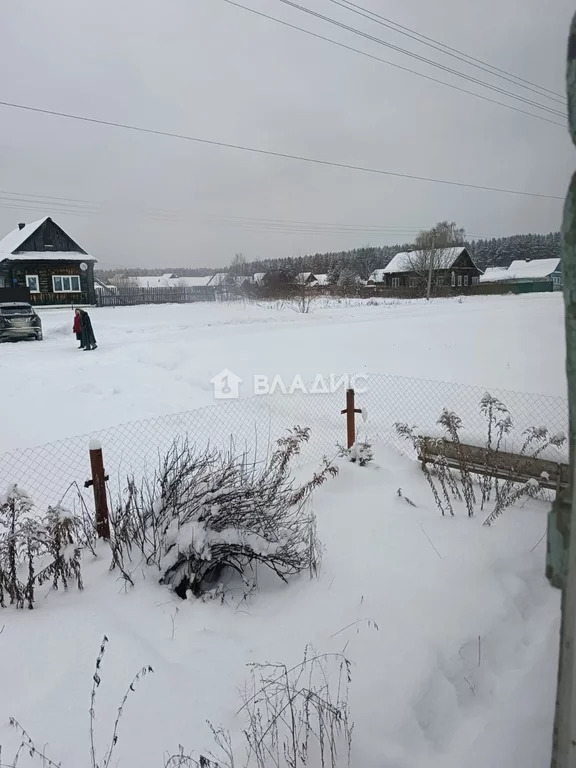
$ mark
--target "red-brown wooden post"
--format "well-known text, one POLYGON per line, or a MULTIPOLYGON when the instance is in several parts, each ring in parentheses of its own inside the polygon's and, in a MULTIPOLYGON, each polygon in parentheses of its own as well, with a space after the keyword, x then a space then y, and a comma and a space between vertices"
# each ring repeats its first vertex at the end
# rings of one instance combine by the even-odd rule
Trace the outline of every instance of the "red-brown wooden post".
POLYGON ((110 536, 109 514, 106 489, 106 482, 108 478, 105 474, 103 460, 102 447, 98 440, 92 439, 89 445, 90 460, 92 479, 85 483, 86 487, 92 486, 94 495, 96 519, 96 529, 98 537, 108 540, 110 536))
POLYGON ((361 409, 355 408, 355 393, 353 388, 346 389, 346 408, 340 412, 347 415, 347 447, 350 448, 354 445, 356 433, 355 424, 355 413, 361 413, 361 409))

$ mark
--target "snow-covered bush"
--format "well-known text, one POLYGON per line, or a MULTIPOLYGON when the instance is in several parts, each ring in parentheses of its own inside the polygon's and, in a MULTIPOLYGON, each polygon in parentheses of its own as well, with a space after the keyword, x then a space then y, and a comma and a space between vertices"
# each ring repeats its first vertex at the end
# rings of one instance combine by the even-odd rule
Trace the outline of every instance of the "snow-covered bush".
POLYGON ((372 445, 366 441, 357 441, 349 448, 339 445, 339 456, 347 459, 352 463, 357 463, 359 466, 364 467, 373 460, 373 456, 372 445))
POLYGON ((78 588, 82 588, 80 561, 80 548, 77 518, 60 506, 49 509, 43 517, 34 514, 33 500, 14 483, 0 499, 0 607, 6 607, 6 599, 17 608, 33 608, 36 586, 52 578, 55 590, 61 582, 66 590, 69 580, 75 580, 78 588))
POLYGON ((113 561, 129 580, 130 563, 135 549, 147 564, 160 570, 160 583, 167 585, 183 598, 202 595, 216 587, 235 572, 249 591, 254 584, 254 566, 260 562, 283 580, 302 571, 316 572, 320 552, 313 513, 309 511, 307 502, 313 490, 338 471, 327 462, 305 485, 296 485, 290 474, 292 459, 299 453, 301 444, 309 439, 309 430, 296 427, 280 440, 267 462, 258 463, 244 454, 224 453, 214 450, 197 451, 185 441, 174 443, 153 480, 139 485, 130 477, 125 497, 111 514, 113 561))

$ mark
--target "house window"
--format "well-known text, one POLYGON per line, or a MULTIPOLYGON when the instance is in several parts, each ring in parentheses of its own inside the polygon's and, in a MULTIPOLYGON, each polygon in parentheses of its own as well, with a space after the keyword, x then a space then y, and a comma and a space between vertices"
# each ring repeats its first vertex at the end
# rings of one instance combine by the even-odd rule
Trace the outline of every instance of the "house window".
POLYGON ((463 284, 466 288, 468 286, 469 282, 469 277, 468 275, 464 275, 463 278, 463 284))
POLYGON ((39 279, 38 275, 26 275, 26 285, 30 292, 35 293, 40 293, 39 283, 39 279))
POLYGON ((553 276, 553 283, 556 285, 561 285, 561 277, 559 276, 553 276))
POLYGON ((391 283, 392 281, 392 287, 395 288, 399 288, 400 286, 400 278, 396 277, 393 277, 391 283))
POLYGON ((462 275, 458 275, 458 287, 461 287, 462 285, 462 275))
POLYGON ((454 287, 456 286, 456 276, 454 272, 452 272, 451 275, 451 286, 454 287))
POLYGON ((436 279, 436 286, 438 287, 442 287, 444 284, 445 280, 445 276, 443 275, 438 275, 436 279))
POLYGON ((80 292, 80 277, 77 275, 68 276, 60 275, 53 275, 52 279, 53 281, 53 290, 57 293, 80 292))
POLYGON ((478 285, 479 283, 479 277, 477 276, 473 276, 472 279, 472 285, 478 285))
POLYGON ((8 287, 7 286, 7 282, 6 278, 2 277, 0 277, 0 288, 8 287))
POLYGON ((416 288, 418 284, 418 281, 416 277, 410 277, 409 280, 409 287, 412 288, 416 288))

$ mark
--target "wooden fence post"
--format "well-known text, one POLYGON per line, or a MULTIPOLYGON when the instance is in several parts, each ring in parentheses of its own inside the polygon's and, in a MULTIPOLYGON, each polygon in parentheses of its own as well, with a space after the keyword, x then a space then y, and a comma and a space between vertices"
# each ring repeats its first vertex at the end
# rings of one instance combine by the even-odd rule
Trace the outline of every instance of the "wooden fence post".
POLYGON ((106 485, 108 477, 105 473, 104 469, 102 448, 100 443, 97 439, 92 439, 89 444, 89 450, 92 479, 86 481, 85 487, 93 487, 95 506, 95 517, 97 536, 104 539, 109 540, 110 534, 109 513, 107 500, 106 485))
POLYGON ((353 388, 346 389, 346 408, 340 412, 347 415, 347 446, 349 449, 354 445, 356 436, 355 421, 355 413, 361 413, 361 409, 355 408, 355 392, 353 388))

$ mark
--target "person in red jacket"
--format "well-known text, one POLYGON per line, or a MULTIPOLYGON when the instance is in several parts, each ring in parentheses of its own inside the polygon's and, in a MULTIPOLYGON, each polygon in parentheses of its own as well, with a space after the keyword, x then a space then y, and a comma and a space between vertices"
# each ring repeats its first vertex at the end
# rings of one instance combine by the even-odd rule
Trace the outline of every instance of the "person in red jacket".
POLYGON ((79 349, 83 349, 82 339, 81 320, 80 311, 77 309, 75 309, 75 312, 73 324, 73 332, 76 336, 77 339, 80 343, 79 349))

